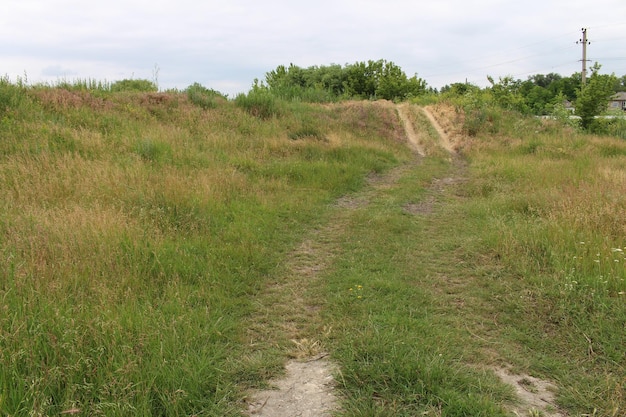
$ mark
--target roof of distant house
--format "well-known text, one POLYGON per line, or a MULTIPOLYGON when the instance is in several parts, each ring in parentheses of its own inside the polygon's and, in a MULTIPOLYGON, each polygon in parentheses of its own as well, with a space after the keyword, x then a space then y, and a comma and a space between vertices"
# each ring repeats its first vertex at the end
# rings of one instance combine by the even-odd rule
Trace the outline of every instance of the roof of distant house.
POLYGON ((626 92, 619 92, 612 96, 611 99, 613 101, 626 101, 626 92))

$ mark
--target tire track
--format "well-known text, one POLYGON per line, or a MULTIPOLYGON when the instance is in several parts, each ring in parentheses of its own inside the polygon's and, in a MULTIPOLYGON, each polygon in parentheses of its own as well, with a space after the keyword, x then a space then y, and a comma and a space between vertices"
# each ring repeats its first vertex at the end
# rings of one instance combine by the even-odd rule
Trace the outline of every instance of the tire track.
POLYGON ((457 154, 451 143, 448 135, 445 131, 439 124, 431 112, 425 107, 421 107, 421 110, 427 118, 433 127, 437 132, 439 136, 440 141, 440 145, 450 153, 453 154, 457 154))
POLYGON ((419 135, 417 134, 411 121, 408 115, 408 109, 409 103, 403 103, 396 106, 398 115, 403 125, 405 132, 407 138, 408 138, 410 147, 416 151, 420 156, 426 156, 426 154, 423 146, 421 143, 419 135))
MULTIPOLYGON (((250 325, 249 334, 251 345, 283 344, 291 339, 293 350, 289 353, 292 358, 286 364, 284 377, 269 382, 275 389, 253 392, 246 400, 249 415, 256 417, 290 417, 295 416, 318 417, 328 417, 337 410, 337 400, 334 393, 333 364, 330 360, 321 340, 324 336, 323 324, 319 314, 320 307, 306 297, 307 292, 320 284, 320 278, 341 252, 340 244, 350 218, 355 211, 366 206, 384 190, 395 185, 406 170, 419 163, 419 159, 412 163, 398 167, 382 175, 371 176, 368 180, 368 185, 362 192, 340 198, 335 204, 336 212, 329 223, 313 231, 287 258, 284 273, 266 288, 258 300, 257 309, 259 313, 258 320, 250 325), (271 318, 279 316, 283 319, 277 321, 271 318)), ((382 101, 377 103, 396 111, 405 131, 409 146, 421 157, 426 156, 424 145, 410 118, 410 103, 396 104, 382 101)))

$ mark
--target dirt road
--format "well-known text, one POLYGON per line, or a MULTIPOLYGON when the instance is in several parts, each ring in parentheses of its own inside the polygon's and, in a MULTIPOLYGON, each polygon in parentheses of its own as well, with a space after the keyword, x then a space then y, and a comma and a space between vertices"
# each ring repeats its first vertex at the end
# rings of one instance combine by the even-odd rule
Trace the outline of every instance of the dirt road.
MULTIPOLYGON (((296 249, 288 259, 289 278, 271 287, 273 306, 282 306, 281 316, 296 323, 319 320, 317 310, 294 295, 303 292, 297 290, 317 281, 322 272, 329 266, 337 250, 338 236, 345 232, 345 227, 351 211, 364 205, 377 196, 377 191, 393 185, 401 178, 401 171, 407 167, 400 167, 370 181, 369 187, 357 196, 350 196, 340 199, 337 204, 341 209, 329 224, 317 230, 296 249)), ((315 341, 300 340, 292 322, 286 329, 294 343, 313 345, 305 349, 309 354, 287 363, 284 377, 270 382, 274 389, 252 393, 248 400, 248 415, 256 417, 330 417, 339 405, 334 391, 333 366, 327 353, 315 348, 315 341)), ((507 384, 511 385, 519 398, 519 403, 509 410, 514 414, 523 415, 534 410, 547 417, 563 417, 556 410, 550 384, 527 375, 516 375, 507 370, 500 368, 492 370, 507 384)), ((377 102, 381 105, 394 107, 404 128, 408 144, 420 157, 426 157, 425 147, 421 140, 423 136, 416 131, 410 117, 411 105, 407 103, 396 105, 390 102, 377 102)), ((439 135, 437 145, 456 156, 455 151, 447 134, 430 111, 422 107, 422 111, 439 135)), ((444 188, 463 180, 461 172, 458 178, 433 179, 432 193, 441 193, 444 188)), ((427 213, 433 209, 421 206, 413 209, 419 213, 427 213)), ((424 205, 433 204, 427 198, 424 205)))

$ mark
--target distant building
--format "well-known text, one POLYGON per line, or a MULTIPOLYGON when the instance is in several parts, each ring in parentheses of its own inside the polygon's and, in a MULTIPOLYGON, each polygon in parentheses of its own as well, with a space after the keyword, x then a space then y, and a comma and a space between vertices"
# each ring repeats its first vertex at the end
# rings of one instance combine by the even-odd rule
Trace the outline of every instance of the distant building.
POLYGON ((609 103, 609 109, 612 110, 616 110, 620 109, 621 110, 626 111, 626 92, 619 92, 612 96, 609 103))

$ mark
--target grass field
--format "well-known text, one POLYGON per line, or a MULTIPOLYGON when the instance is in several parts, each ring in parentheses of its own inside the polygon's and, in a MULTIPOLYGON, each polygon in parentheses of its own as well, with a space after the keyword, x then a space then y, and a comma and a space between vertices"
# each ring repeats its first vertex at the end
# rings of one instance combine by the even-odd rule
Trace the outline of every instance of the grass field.
MULTIPOLYGON (((30 87, 0 82, 0 231, 0 414, 10 416, 75 414, 116 416, 243 415, 248 389, 264 386, 298 347, 291 340, 309 340, 312 348, 328 350, 339 370, 336 376, 342 416, 512 416, 513 391, 496 377, 493 367, 504 366, 552 381, 558 387, 557 405, 569 415, 619 416, 626 413, 626 222, 626 141, 587 136, 557 124, 498 112, 497 124, 463 137, 464 113, 441 103, 441 115, 458 135, 458 158, 432 149, 425 158, 416 158, 405 144, 404 131, 393 107, 368 102, 313 105, 258 97, 233 101, 183 94, 114 92, 89 86, 30 87), (294 280, 293 258, 307 241, 318 255, 315 279, 294 280), (315 314, 298 314, 300 304, 315 314)), ((415 129, 433 138, 428 122, 415 111, 415 129)))

